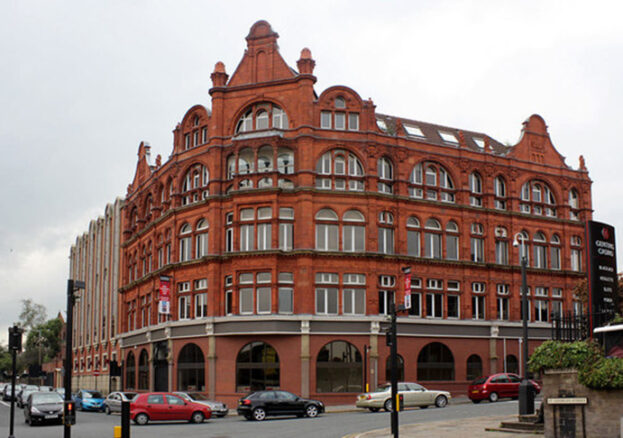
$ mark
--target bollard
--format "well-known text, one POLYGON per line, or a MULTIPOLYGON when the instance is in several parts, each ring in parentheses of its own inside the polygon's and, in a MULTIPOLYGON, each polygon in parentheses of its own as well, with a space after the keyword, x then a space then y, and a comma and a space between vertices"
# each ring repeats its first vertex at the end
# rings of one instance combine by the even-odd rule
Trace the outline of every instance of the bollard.
POLYGON ((122 401, 121 412, 121 438, 130 438, 130 401, 122 401))
POLYGON ((121 426, 114 426, 114 438, 121 438, 121 426))

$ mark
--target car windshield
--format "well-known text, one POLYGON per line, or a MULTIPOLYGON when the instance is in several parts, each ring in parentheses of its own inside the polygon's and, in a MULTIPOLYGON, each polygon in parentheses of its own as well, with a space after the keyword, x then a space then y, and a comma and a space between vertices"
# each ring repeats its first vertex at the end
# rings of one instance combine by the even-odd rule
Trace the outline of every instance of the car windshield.
POLYGON ((480 377, 476 379, 472 382, 472 385, 479 385, 485 383, 487 379, 487 377, 480 377))
POLYGON ((84 391, 83 393, 83 397, 84 399, 95 398, 103 398, 102 394, 98 392, 90 392, 84 391))
POLYGON ((51 393, 43 394, 34 394, 33 397, 33 403, 41 404, 48 403, 59 403, 63 401, 62 397, 58 393, 50 392, 51 393))
POLYGON ((391 385, 389 384, 383 384, 376 388, 373 392, 384 392, 391 388, 391 385))
POLYGON ((137 396, 137 393, 131 392, 124 392, 123 394, 127 399, 131 401, 133 398, 137 396))
POLYGON ((203 394, 201 393, 189 393, 188 395, 194 400, 199 400, 206 401, 210 399, 203 394))

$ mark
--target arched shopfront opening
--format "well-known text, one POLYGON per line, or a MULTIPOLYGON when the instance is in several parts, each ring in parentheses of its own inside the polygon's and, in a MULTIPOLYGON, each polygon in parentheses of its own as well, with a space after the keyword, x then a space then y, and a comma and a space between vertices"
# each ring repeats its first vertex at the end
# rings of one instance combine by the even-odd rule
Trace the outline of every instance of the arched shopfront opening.
POLYGON ((236 392, 247 392, 256 390, 273 389, 278 389, 280 385, 280 372, 279 357, 275 349, 270 345, 263 342, 256 341, 248 344, 243 347, 238 354, 236 362, 236 392))
POLYGON ((318 352, 316 367, 316 389, 318 393, 353 392, 362 392, 362 375, 363 366, 361 354, 355 346, 345 341, 335 341, 327 344, 318 352))
POLYGON ((506 356, 506 372, 510 373, 519 374, 519 365, 517 357, 514 355, 510 354, 506 356))
POLYGON ((454 367, 454 361, 452 353, 444 344, 438 342, 434 342, 425 346, 421 351, 418 357, 417 372, 418 380, 423 381, 449 381, 454 380, 455 376, 454 367))
POLYGON ((135 370, 136 372, 135 363, 135 358, 133 352, 129 352, 126 360, 125 373, 125 389, 136 389, 135 378, 135 370))
POLYGON ((482 361, 479 355, 473 354, 467 359, 466 380, 471 381, 481 376, 483 372, 482 367, 482 361))
MULTIPOLYGON (((404 360, 401 355, 397 355, 397 377, 398 381, 404 381, 404 360)), ((385 377, 387 382, 391 382, 391 355, 386 358, 386 370, 385 377)))
POLYGON ((146 349, 143 349, 140 354, 139 358, 138 377, 138 390, 149 390, 149 366, 148 353, 146 349))
POLYGON ((203 353, 199 347, 195 343, 190 343, 185 345, 179 353, 177 365, 178 372, 177 387, 179 391, 205 391, 205 363, 203 353))

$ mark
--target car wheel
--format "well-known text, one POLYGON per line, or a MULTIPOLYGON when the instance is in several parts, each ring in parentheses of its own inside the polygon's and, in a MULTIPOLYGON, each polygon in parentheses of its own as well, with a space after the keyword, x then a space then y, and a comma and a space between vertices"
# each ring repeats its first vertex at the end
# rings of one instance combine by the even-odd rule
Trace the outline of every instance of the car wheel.
POLYGON ((318 416, 318 408, 317 406, 312 404, 312 405, 307 406, 306 411, 305 413, 307 417, 312 418, 318 416))
POLYGON ((499 399, 499 397, 497 393, 496 392, 492 392, 489 396, 489 401, 493 403, 498 401, 499 399))
POLYGON ((266 417, 266 413, 264 409, 262 408, 255 408, 252 413, 253 419, 257 421, 263 421, 266 417))
POLYGON ((371 407, 367 409, 371 410, 369 411, 372 412, 378 412, 380 409, 376 407, 371 407))
POLYGON ((137 425, 145 425, 148 423, 149 419, 148 415, 144 413, 140 413, 135 416, 134 420, 137 425))
POLYGON ((435 400, 435 405, 437 408, 441 408, 446 407, 448 402, 447 397, 443 396, 444 395, 439 395, 435 400))
POLYGON ((480 400, 473 400, 471 401, 475 404, 478 404, 482 401, 480 400))
POLYGON ((111 411, 109 406, 108 405, 105 407, 105 411, 107 415, 111 415, 111 411))
POLYGON ((201 412, 197 411, 193 413, 191 417, 191 422, 196 423, 194 424, 199 424, 203 422, 205 418, 204 414, 201 412))
POLYGON ((392 401, 391 399, 387 399, 384 404, 384 407, 385 411, 390 412, 392 411, 392 401))

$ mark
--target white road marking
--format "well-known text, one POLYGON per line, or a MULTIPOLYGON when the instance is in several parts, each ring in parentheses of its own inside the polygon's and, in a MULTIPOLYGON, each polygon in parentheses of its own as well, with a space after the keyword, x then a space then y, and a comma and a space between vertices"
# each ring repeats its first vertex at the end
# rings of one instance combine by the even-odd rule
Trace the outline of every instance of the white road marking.
POLYGON ((1 400, 0 399, 0 403, 5 406, 8 407, 9 407, 11 406, 7 403, 1 400))

